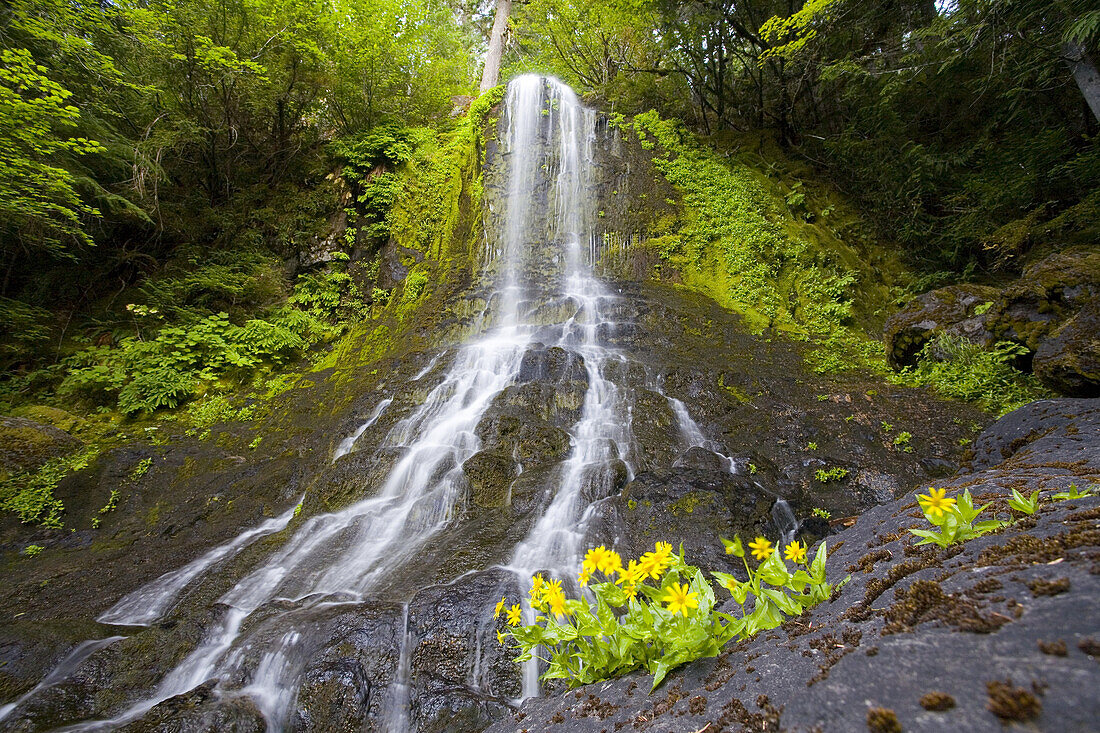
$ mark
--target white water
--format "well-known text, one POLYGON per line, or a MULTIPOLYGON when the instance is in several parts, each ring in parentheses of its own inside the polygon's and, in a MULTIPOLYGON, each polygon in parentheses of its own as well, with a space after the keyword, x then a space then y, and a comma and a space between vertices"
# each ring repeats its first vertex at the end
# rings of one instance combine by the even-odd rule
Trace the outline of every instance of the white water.
MULTIPOLYGON (((366 421, 352 434, 341 441, 332 458, 334 464, 338 459, 351 452, 356 441, 362 436, 364 432, 374 424, 385 410, 392 402, 392 397, 388 397, 380 401, 366 421)), ((428 366, 425 372, 431 368, 434 364, 434 360, 428 366)), ((418 375, 418 379, 423 375, 418 375)))
POLYGON ((211 550, 187 565, 163 575, 154 581, 126 595, 96 620, 102 623, 137 626, 151 624, 162 616, 172 606, 180 592, 193 580, 217 562, 234 555, 256 539, 285 529, 293 517, 297 503, 281 515, 243 532, 230 542, 211 550))

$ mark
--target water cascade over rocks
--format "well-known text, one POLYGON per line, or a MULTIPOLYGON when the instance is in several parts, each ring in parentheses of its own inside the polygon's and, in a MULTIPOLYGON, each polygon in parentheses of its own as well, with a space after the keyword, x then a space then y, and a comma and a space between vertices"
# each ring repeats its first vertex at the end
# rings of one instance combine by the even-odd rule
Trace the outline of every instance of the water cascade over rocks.
MULTIPOLYGON (((707 463, 709 481, 733 480, 736 464, 719 442, 706 436, 681 400, 664 395, 661 375, 616 344, 634 326, 631 300, 596 278, 593 261, 599 254, 594 195, 600 123, 569 88, 552 79, 524 75, 508 84, 496 153, 487 162, 486 181, 497 183, 499 208, 488 218, 482 285, 491 293, 476 321, 478 334, 460 348, 435 354, 411 381, 427 390, 420 402, 394 391, 377 397, 355 431, 340 439, 331 458, 332 476, 358 471, 367 486, 361 497, 343 508, 294 521, 295 506, 125 597, 99 618, 106 624, 151 628, 135 636, 173 628, 177 615, 202 631, 149 688, 77 706, 56 727, 72 731, 157 729, 171 722, 178 729, 453 731, 479 729, 509 713, 512 704, 539 693, 535 664, 521 671, 496 642, 493 608, 503 594, 513 603, 525 597, 528 576, 541 570, 572 583, 587 545, 623 541, 624 527, 607 504, 641 471, 707 463), (275 537, 226 587, 216 584, 238 554, 275 537), (206 592, 210 598, 200 606, 186 599, 206 592)), ((89 660, 131 642, 114 636, 83 646, 37 689, 0 711, 0 726, 36 720, 36 701, 89 660)))

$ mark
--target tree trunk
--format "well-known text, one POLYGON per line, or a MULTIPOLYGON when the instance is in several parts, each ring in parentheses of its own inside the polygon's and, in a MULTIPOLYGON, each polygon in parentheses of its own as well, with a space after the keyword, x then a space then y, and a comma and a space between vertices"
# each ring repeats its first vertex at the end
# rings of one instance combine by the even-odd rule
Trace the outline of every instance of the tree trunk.
POLYGON ((1063 47, 1064 58, 1072 73, 1079 88, 1094 116, 1100 122, 1100 73, 1083 45, 1075 42, 1066 42, 1063 47))
POLYGON ((495 16, 489 41, 489 46, 480 87, 482 93, 498 85, 503 50, 504 38, 507 32, 507 25, 512 5, 512 0, 496 0, 495 16))

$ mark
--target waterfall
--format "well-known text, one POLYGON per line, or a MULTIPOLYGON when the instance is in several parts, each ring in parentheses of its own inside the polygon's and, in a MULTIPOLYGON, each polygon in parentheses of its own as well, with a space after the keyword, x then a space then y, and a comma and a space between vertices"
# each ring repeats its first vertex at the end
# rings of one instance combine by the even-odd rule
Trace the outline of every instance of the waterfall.
MULTIPOLYGON (((510 82, 505 102, 501 161, 507 177, 505 218, 482 257, 493 293, 479 321, 486 330, 460 348, 421 404, 410 409, 380 437, 367 433, 387 410, 396 410, 393 396, 378 401, 363 423, 339 442, 331 462, 352 460, 355 449, 397 457, 371 495, 333 513, 317 514, 293 525, 294 507, 127 596, 101 617, 105 623, 150 624, 166 613, 186 586, 200 581, 203 574, 256 539, 291 528, 284 542, 216 599, 223 611, 195 647, 146 696, 109 719, 79 722, 66 730, 83 731, 116 728, 139 718, 156 705, 214 679, 218 694, 250 696, 273 731, 286 726, 311 657, 318 652, 308 614, 330 606, 353 606, 373 597, 385 580, 411 568, 437 535, 455 524, 465 498, 463 463, 482 448, 476 429, 495 398, 517 381, 524 355, 534 345, 560 347, 583 362, 588 381, 577 421, 570 429, 571 448, 539 500, 537 517, 505 563, 525 587, 531 574, 542 570, 569 581, 577 575, 596 502, 609 495, 613 469, 629 479, 634 475, 631 394, 617 382, 627 356, 607 344, 618 325, 614 314, 623 303, 593 275, 594 208, 593 183, 597 120, 568 87, 552 79, 525 75, 510 82), (553 319, 535 314, 540 307, 563 316, 553 319), (366 434, 374 444, 359 446, 366 434)), ((417 640, 409 625, 408 599, 404 599, 398 662, 382 713, 386 730, 397 733, 417 727, 411 661, 417 640)), ((679 401, 668 397, 685 443, 717 451, 679 401)), ((523 672, 522 696, 538 694, 538 668, 530 664, 523 672)), ((479 620, 475 642, 479 665, 483 638, 492 630, 479 620)), ((413 380, 436 374, 437 355, 413 380)), ((475 663, 471 684, 480 685, 480 669, 475 663)))

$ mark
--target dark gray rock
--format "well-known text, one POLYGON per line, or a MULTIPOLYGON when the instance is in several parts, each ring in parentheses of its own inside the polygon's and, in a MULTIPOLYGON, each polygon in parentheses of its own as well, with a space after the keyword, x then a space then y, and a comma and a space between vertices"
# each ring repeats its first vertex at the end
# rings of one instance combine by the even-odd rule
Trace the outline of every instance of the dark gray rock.
POLYGON ((1100 296, 1087 304, 1076 314, 1040 342, 1033 359, 1033 372, 1045 386, 1060 394, 1081 397, 1100 397, 1100 296))

